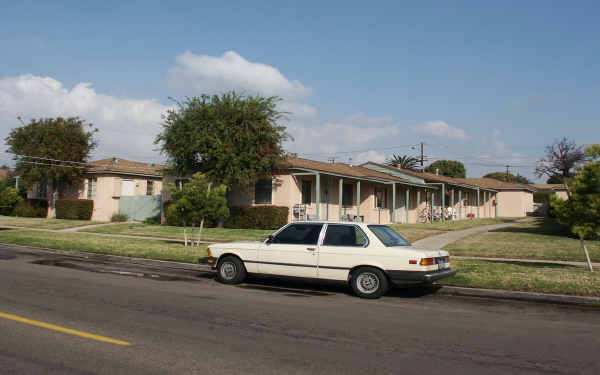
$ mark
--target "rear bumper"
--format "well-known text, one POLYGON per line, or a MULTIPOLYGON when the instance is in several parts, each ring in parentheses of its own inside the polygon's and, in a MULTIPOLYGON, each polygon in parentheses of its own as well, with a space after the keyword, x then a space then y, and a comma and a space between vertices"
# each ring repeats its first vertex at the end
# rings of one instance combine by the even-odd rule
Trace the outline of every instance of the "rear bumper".
POLYGON ((446 269, 445 270, 433 271, 398 271, 394 270, 386 271, 389 277, 391 282, 395 284, 402 284, 425 283, 431 283, 435 281, 440 279, 449 277, 454 276, 457 272, 456 270, 446 269))
POLYGON ((202 257, 198 259, 198 263, 208 265, 214 268, 216 267, 216 265, 218 258, 210 256, 211 257, 202 257))

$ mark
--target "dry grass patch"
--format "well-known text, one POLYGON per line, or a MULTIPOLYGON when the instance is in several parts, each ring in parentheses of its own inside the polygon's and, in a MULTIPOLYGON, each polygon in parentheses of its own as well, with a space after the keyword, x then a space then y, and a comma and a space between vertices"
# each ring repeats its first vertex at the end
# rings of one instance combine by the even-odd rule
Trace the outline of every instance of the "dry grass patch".
POLYGON ((42 229, 59 230, 94 224, 100 223, 86 220, 76 220, 56 219, 34 218, 30 218, 7 216, 0 216, 0 226, 12 226, 42 229))
MULTIPOLYGON (((466 237, 446 246, 443 250, 448 250, 452 255, 482 257, 553 260, 570 261, 585 261, 579 240, 570 236, 562 227, 549 220, 543 220, 534 222, 522 223, 509 227, 466 237)), ((586 241, 592 262, 600 262, 600 241, 596 240, 586 241)))
POLYGON ((91 234, 46 232, 26 230, 6 230, 0 232, 0 242, 11 243, 30 246, 69 250, 74 250, 97 253, 154 259, 163 260, 168 260, 195 263, 199 257, 206 256, 206 246, 194 247, 186 247, 179 243, 157 240, 100 236, 91 234))
POLYGON ((454 258, 452 262, 452 267, 459 271, 456 276, 439 281, 441 284, 468 287, 475 287, 521 291, 560 294, 600 297, 600 272, 590 272, 583 266, 560 265, 548 263, 529 263, 521 262, 472 260, 454 258))

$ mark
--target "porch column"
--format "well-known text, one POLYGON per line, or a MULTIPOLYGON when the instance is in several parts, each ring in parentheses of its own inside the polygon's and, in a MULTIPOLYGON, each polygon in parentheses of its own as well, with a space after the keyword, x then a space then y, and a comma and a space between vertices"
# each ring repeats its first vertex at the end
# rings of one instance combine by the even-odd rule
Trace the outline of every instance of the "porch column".
POLYGON ((454 199, 454 192, 455 194, 454 187, 451 191, 451 202, 450 204, 452 208, 452 211, 451 220, 455 219, 454 218, 454 208, 455 204, 454 199))
POLYGON ((420 193, 421 193, 420 189, 417 189, 417 223, 419 223, 420 219, 421 209, 420 211, 421 198, 420 193))
POLYGON ((392 183, 392 210, 391 219, 392 223, 395 223, 396 221, 396 184, 394 183, 392 183))
POLYGON ((316 212, 317 220, 320 220, 320 205, 321 201, 320 188, 320 173, 317 173, 315 174, 316 178, 316 212))
POLYGON ((357 183, 357 189, 356 187, 357 195, 356 199, 357 209, 357 215, 360 219, 360 180, 358 180, 357 183))
POLYGON ((445 184, 442 184, 441 197, 441 220, 444 221, 445 221, 445 184))
POLYGON ((477 188, 477 218, 480 218, 480 188, 477 188))
POLYGON ((458 218, 461 219, 462 219, 462 191, 460 188, 458 192, 459 208, 459 213, 458 218))
POLYGON ((433 222, 434 215, 435 211, 435 194, 434 190, 432 190, 431 195, 431 213, 430 211, 431 217, 431 222, 433 222))
POLYGON ((406 190, 405 208, 406 223, 408 223, 409 219, 409 187, 407 187, 406 190))
POLYGON ((498 197, 497 193, 494 193, 495 203, 494 209, 495 213, 495 217, 498 217, 497 211, 498 213, 498 197))
POLYGON ((338 210, 339 212, 337 221, 342 221, 342 206, 343 200, 342 202, 343 192, 343 179, 341 178, 339 178, 339 182, 338 199, 338 210))

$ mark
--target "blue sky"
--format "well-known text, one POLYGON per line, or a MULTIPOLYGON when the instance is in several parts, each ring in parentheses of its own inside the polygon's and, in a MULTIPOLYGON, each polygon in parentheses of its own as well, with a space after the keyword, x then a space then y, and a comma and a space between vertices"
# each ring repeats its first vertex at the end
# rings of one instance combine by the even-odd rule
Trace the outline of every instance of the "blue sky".
POLYGON ((582 144, 599 142, 600 51, 598 44, 600 7, 598 2, 505 1, 501 2, 354 2, 350 1, 290 2, 138 2, 19 2, 0 5, 0 51, 0 129, 2 137, 23 118, 80 114, 100 127, 99 157, 115 154, 143 161, 160 160, 151 141, 160 128, 160 114, 173 103, 167 98, 233 89, 284 97, 284 109, 295 113, 286 124, 295 139, 286 148, 312 159, 347 161, 383 160, 391 154, 415 153, 409 146, 424 141, 426 154, 434 158, 450 158, 464 161, 471 177, 513 165, 512 171, 531 177, 535 160, 542 156, 544 146, 565 135, 582 144))

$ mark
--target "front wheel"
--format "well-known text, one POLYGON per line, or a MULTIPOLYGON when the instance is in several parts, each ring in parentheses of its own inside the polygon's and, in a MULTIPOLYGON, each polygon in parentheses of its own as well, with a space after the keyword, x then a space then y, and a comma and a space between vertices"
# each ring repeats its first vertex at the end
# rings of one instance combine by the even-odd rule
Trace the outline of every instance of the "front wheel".
POLYGON ((387 292, 389 285, 387 278, 383 272, 377 268, 367 267, 362 267, 353 272, 351 279, 351 286, 354 292, 358 297, 371 299, 375 299, 379 298, 387 292))
POLYGON ((239 258, 232 256, 227 256, 220 260, 217 267, 217 277, 220 282, 226 284, 238 284, 244 281, 247 275, 245 267, 243 263, 239 258))

